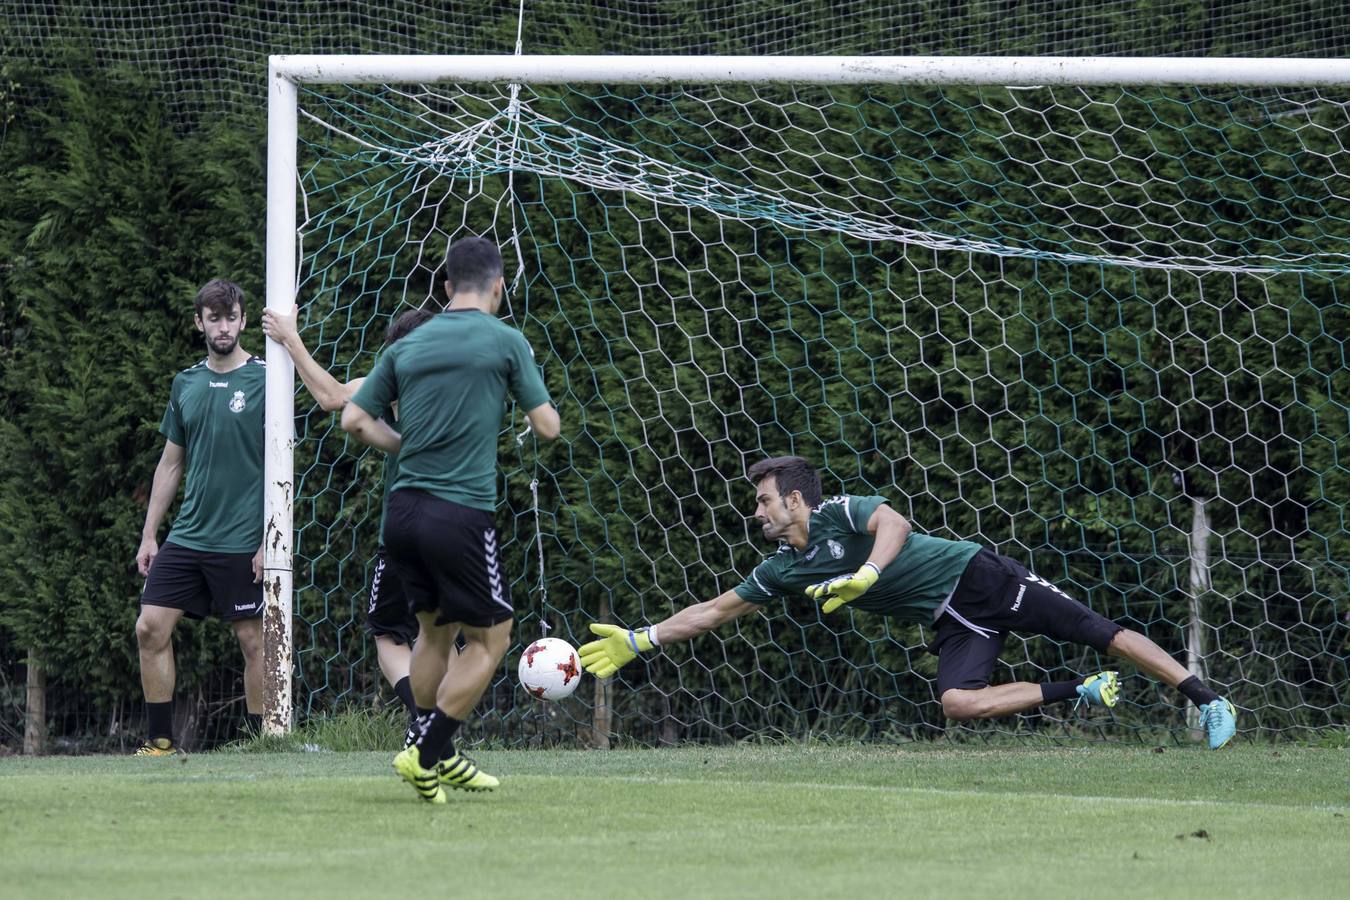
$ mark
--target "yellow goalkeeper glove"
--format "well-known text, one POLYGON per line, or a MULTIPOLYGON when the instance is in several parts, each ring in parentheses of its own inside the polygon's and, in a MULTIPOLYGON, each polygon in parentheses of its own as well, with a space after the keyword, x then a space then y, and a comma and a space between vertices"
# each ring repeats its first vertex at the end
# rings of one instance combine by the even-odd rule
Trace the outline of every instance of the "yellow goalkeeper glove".
POLYGON ((879 578, 880 570, 870 562, 866 562, 854 574, 840 576, 817 583, 806 588, 807 595, 816 600, 825 600, 822 613, 831 613, 841 606, 854 600, 868 590, 879 578))
POLYGON ((585 644, 578 648, 578 654, 583 667, 594 676, 602 679, 610 677, 621 667, 631 661, 641 652, 653 649, 656 645, 650 636, 651 629, 632 631, 614 625, 591 623, 590 630, 602 638, 585 644))

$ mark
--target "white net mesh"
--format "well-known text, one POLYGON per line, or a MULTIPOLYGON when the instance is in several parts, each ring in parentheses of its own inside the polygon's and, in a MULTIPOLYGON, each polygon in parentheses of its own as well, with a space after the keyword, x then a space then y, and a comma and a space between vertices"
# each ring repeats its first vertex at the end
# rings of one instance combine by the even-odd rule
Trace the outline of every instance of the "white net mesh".
MULTIPOLYGON (((941 0, 882 5, 864 0, 717 0, 692 4, 679 0, 616 0, 600 5, 582 0, 524 0, 523 44, 530 53, 913 55, 1060 55, 1343 56, 1350 15, 1344 5, 1326 0, 1295 0, 1281 4, 1242 0, 1217 4, 1196 0, 1141 4, 1134 0, 1030 0, 1014 4, 985 0, 954 4, 941 0)), ((511 52, 515 45, 521 0, 498 0, 449 6, 424 0, 361 0, 357 2, 169 0, 165 2, 35 2, 10 0, 0 30, 7 52, 81 70, 97 65, 128 64, 157 77, 176 111, 186 120, 208 122, 224 113, 250 113, 263 104, 267 55, 283 53, 401 53, 438 54, 511 52)))
MULTIPOLYGON (((1343 525, 1335 495, 1349 485, 1342 308, 1334 287, 1347 268, 1345 95, 1332 91, 916 88, 525 86, 513 108, 509 88, 437 86, 302 91, 303 274, 304 334, 326 363, 362 375, 384 321, 403 306, 436 302, 433 272, 450 240, 469 233, 491 233, 508 250, 511 313, 538 349, 569 429, 566 445, 536 448, 503 431, 508 549, 528 638, 542 617, 575 643, 597 617, 638 625, 733 586, 765 550, 747 529, 745 467, 761 456, 797 452, 822 462, 828 490, 885 494, 924 532, 986 542, 1185 657, 1244 707, 1254 727, 1293 732, 1338 722, 1345 687, 1343 525), (1195 501, 1211 519, 1209 589, 1191 589, 1195 501)), ((612 732, 645 741, 824 731, 874 737, 943 728, 923 628, 857 617, 849 627, 821 624, 811 604, 788 605, 628 670, 610 693, 597 686, 541 720, 505 678, 494 687, 483 733, 516 742, 548 730, 593 742, 612 732)), ((343 659, 327 641, 355 621, 380 493, 372 456, 354 463, 329 418, 311 416, 299 452, 305 466, 297 583, 313 646, 303 666, 311 703, 326 704, 343 659)), ((1186 728, 1175 695, 1134 676, 1113 721, 1025 719, 1066 734, 1146 734, 1186 728)), ((1038 681, 1103 665, 1090 650, 1040 639, 1012 639, 996 677, 1038 681)))

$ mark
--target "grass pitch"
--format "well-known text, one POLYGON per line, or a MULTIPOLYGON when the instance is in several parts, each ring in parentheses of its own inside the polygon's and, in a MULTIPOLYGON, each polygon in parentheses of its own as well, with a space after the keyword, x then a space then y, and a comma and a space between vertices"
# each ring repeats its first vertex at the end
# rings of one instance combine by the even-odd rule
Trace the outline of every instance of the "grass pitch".
POLYGON ((0 759, 0 894, 9 897, 283 897, 287 896, 628 897, 1344 897, 1350 871, 1350 750, 1246 744, 1221 751, 1095 746, 1068 749, 746 745, 734 747, 619 751, 481 752, 480 765, 503 778, 503 788, 487 795, 452 792, 448 806, 430 807, 391 773, 391 753, 216 753, 164 759, 96 757, 0 759))

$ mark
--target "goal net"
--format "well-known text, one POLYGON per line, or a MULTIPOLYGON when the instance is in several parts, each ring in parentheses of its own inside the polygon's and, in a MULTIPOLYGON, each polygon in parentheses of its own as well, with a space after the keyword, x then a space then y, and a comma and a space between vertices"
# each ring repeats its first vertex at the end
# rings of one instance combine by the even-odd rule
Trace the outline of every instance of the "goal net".
MULTIPOLYGON (((592 621, 640 625, 733 587, 764 554, 744 470, 761 457, 797 453, 820 464, 827 493, 882 494, 923 533, 978 541, 1019 560, 1106 616, 1147 634, 1236 701, 1247 729, 1292 735, 1346 722, 1350 404, 1344 277, 1350 272, 1350 94, 1343 62, 1268 72, 1259 61, 1199 71, 1131 59, 1108 71, 1085 61, 1018 60, 898 80, 849 74, 848 63, 797 58, 727 63, 715 79, 614 57, 565 76, 553 62, 520 57, 514 77, 436 76, 424 57, 411 84, 379 76, 380 60, 347 60, 379 83, 315 84, 337 64, 314 57, 297 92, 295 295, 304 339, 321 363, 346 379, 369 371, 391 315, 444 301, 436 272, 450 241, 481 233, 501 245, 508 269, 505 314, 532 342, 564 421, 564 440, 537 445, 512 411, 501 434, 501 523, 522 642, 548 632, 581 644, 592 621)), ((538 705, 503 671, 474 722, 478 740, 654 743, 773 736, 910 738, 948 729, 934 691, 930 628, 844 612, 825 618, 803 597, 628 666, 608 686, 591 680, 567 702, 538 705)), ((294 538, 295 704, 302 715, 375 690, 360 628, 383 496, 381 454, 360 451, 302 389, 296 395, 294 538)), ((1124 701, 1107 717, 1058 708, 965 731, 1036 731, 1058 737, 1183 737, 1189 725, 1180 697, 1142 675, 1124 672, 1124 701)), ((1052 681, 1109 664, 1086 647, 1010 636, 994 680, 1052 681)))

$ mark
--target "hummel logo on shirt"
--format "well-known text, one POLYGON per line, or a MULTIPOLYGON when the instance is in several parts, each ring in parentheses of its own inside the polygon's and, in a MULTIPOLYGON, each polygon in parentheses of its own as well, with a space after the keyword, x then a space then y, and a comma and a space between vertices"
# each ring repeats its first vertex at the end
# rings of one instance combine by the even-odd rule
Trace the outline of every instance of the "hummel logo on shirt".
POLYGON ((208 383, 209 387, 216 388, 227 388, 229 385, 228 381, 223 382, 219 382, 209 381, 208 383))

